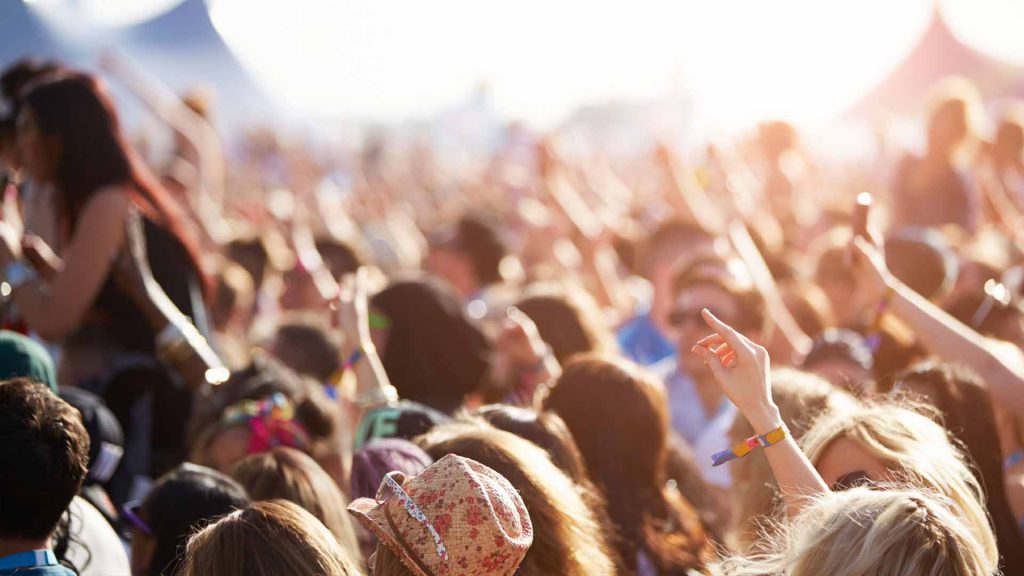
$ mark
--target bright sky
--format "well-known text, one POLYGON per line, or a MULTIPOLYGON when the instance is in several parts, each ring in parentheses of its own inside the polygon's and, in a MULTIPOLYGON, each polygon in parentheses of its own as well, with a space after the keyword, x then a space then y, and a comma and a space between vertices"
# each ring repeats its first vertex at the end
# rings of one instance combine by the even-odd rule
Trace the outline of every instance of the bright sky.
MULTIPOLYGON (((271 93, 293 110, 317 117, 339 116, 392 119, 426 116, 465 100, 474 86, 485 80, 498 113, 544 125, 557 121, 581 103, 693 94, 701 114, 722 125, 741 125, 769 115, 809 123, 827 118, 851 103, 911 49, 930 19, 932 0, 702 0, 603 2, 580 0, 364 0, 210 0, 214 25, 244 64, 271 93)), ((955 33, 973 46, 995 56, 1024 64, 1024 5, 1023 0, 942 0, 941 5, 955 33)), ((105 22, 124 23, 150 17, 181 0, 78 0, 105 22)), ((70 0, 33 0, 37 3, 65 3, 70 0)))

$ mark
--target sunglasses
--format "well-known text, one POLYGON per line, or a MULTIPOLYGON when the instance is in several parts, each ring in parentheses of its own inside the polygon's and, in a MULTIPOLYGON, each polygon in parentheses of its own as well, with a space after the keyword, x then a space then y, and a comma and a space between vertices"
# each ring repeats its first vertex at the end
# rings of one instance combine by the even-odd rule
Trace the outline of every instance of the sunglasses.
POLYGON ((866 472, 858 470, 846 474, 837 479, 830 488, 834 491, 845 491, 853 488, 873 485, 873 481, 866 472))
POLYGON ((133 501, 125 504, 122 508, 123 517, 133 526, 148 536, 153 536, 153 529, 138 515, 142 505, 141 501, 133 501))
POLYGON ((425 527, 430 534, 435 544, 437 554, 444 560, 448 561, 448 553, 440 535, 422 510, 411 497, 404 490, 396 478, 400 477, 401 472, 390 472, 384 477, 375 497, 376 502, 380 505, 384 505, 392 497, 396 497, 410 517, 425 527))

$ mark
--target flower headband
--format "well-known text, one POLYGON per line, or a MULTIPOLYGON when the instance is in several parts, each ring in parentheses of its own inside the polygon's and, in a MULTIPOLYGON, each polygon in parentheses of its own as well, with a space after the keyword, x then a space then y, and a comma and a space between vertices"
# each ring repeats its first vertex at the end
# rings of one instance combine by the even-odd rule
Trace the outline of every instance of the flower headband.
POLYGON ((277 446, 285 446, 305 450, 309 443, 309 437, 304 427, 294 419, 294 407, 285 395, 279 392, 261 400, 244 400, 232 405, 225 410, 220 424, 224 427, 246 425, 250 432, 248 454, 255 454, 265 452, 277 446))

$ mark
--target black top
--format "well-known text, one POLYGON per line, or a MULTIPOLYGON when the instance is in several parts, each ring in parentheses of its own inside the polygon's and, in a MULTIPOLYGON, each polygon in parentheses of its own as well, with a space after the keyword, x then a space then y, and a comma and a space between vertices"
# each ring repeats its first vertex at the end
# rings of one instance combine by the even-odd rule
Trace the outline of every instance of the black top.
MULTIPOLYGON (((202 298, 198 271, 194 267, 186 248, 173 234, 147 218, 144 227, 148 258, 154 278, 181 312, 192 319, 201 332, 206 333, 206 317, 202 298)), ((129 296, 120 289, 112 276, 108 276, 89 313, 87 322, 102 326, 112 339, 126 351, 152 354, 155 350, 154 340, 156 335, 145 318, 129 296)))

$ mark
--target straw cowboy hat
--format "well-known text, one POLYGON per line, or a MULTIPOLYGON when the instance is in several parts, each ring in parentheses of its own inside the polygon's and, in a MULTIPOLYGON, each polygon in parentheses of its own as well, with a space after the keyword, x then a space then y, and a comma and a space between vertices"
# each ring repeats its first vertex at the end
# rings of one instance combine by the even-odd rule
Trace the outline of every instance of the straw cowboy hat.
POLYGON ((350 504, 349 511, 395 553, 416 576, 512 576, 520 564, 533 540, 532 524, 522 498, 503 476, 476 461, 455 455, 446 455, 417 476, 408 478, 396 472, 385 477, 375 498, 360 498, 350 504))

